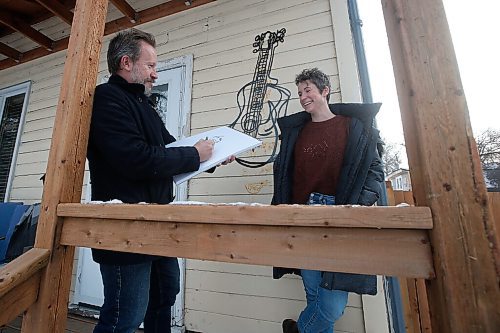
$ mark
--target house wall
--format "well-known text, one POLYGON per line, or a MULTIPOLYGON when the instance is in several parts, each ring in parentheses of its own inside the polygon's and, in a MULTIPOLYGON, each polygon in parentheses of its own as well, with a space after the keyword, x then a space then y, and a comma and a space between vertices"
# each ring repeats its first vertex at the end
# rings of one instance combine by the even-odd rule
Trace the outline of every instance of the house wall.
POLYGON ((395 190, 410 191, 412 190, 411 180, 409 171, 405 169, 401 169, 399 170, 394 172, 387 177, 387 180, 391 181, 392 188, 395 190))
MULTIPOLYGON (((252 78, 257 59, 251 45, 256 35, 268 30, 273 31, 283 28, 287 30, 284 43, 277 46, 272 73, 292 94, 288 109, 289 113, 302 110, 295 93, 294 76, 304 68, 319 67, 331 77, 333 91, 332 102, 341 102, 341 96, 332 18, 340 14, 331 12, 332 0, 245 0, 219 0, 213 3, 137 27, 156 35, 159 61, 189 54, 194 56, 191 127, 192 134, 212 127, 229 124, 236 118, 238 111, 236 100, 237 91, 252 78)), ((305 304, 301 280, 290 276, 274 282, 271 267, 231 264, 203 261, 187 260, 185 322, 187 330, 207 333, 216 332, 281 332, 281 321, 285 318, 296 318, 305 304)), ((11 194, 10 201, 40 202, 42 193, 42 183, 38 180, 45 170, 66 52, 59 53, 2 71, 0 78, 0 89, 30 79, 32 87, 11 194)), ((210 174, 203 175, 190 181, 188 193, 190 200, 210 202, 247 202, 270 203, 272 192, 272 165, 256 169, 243 168, 235 162, 210 174)), ((366 332, 361 297, 351 294, 345 314, 336 326, 336 332, 366 332)), ((105 52, 111 36, 105 38, 101 57, 98 82, 107 72, 105 52)), ((65 25, 50 22, 43 28, 55 33, 65 34, 65 25)), ((250 154, 254 157, 270 154, 271 146, 267 143, 250 154)), ((110 17, 117 16, 116 11, 110 3, 110 17)), ((148 7, 148 1, 137 1, 142 7, 148 7)), ((354 96, 360 95, 355 86, 354 96)))

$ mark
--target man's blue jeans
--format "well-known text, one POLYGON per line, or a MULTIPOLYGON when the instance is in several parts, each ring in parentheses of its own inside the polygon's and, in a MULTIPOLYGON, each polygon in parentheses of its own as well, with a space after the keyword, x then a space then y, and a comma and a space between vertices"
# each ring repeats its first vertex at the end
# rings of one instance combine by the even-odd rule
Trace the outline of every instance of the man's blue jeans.
POLYGON ((348 298, 348 292, 337 290, 328 290, 320 286, 322 278, 320 271, 306 270, 301 269, 301 274, 306 294, 307 307, 301 313, 297 322, 300 333, 333 333, 334 322, 339 319, 342 315, 346 306, 348 298))
MULTIPOLYGON (((301 274, 306 294, 307 307, 301 313, 297 322, 300 333, 333 333, 334 323, 342 316, 348 300, 348 292, 337 290, 330 290, 321 287, 322 275, 322 271, 308 270, 301 269, 301 274)), ((326 195, 319 193, 311 193, 307 204, 312 205, 316 204, 327 205, 335 205, 335 197, 330 195, 326 195)))
POLYGON ((175 302, 176 296, 180 289, 179 280, 179 269, 177 259, 164 257, 147 263, 117 266, 100 264, 100 268, 104 287, 104 303, 101 309, 98 323, 94 329, 94 333, 134 333, 144 320, 144 333, 171 332, 170 326, 171 320, 171 307, 175 302))

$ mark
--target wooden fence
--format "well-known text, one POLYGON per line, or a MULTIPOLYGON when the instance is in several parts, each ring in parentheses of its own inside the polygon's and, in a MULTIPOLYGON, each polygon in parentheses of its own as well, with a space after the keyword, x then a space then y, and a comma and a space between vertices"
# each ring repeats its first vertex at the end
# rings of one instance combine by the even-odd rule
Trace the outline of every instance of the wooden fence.
MULTIPOLYGON (((401 278, 399 280, 402 300, 405 323, 407 333, 432 333, 431 324, 425 279, 401 278)), ((413 191, 393 190, 390 181, 386 181, 387 199, 389 207, 404 203, 414 206, 414 202, 413 191)), ((497 226, 497 230, 499 230, 498 226, 500 219, 500 192, 488 192, 488 201, 492 211, 494 220, 497 226)))

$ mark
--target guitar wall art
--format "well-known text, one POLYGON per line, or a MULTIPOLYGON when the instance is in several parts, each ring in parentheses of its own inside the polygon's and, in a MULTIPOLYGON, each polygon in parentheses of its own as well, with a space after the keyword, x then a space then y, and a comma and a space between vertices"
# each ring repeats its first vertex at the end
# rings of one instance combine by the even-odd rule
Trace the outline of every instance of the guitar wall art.
POLYGON ((270 156, 263 157, 260 161, 237 158, 237 162, 246 167, 255 168, 263 166, 274 161, 278 142, 278 134, 277 119, 286 115, 287 109, 291 94, 289 90, 282 86, 278 85, 278 79, 271 76, 271 72, 276 48, 279 44, 284 42, 286 30, 287 29, 283 28, 275 32, 267 31, 256 36, 253 45, 253 53, 258 53, 257 61, 252 80, 244 85, 237 93, 237 102, 239 113, 236 119, 228 126, 246 134, 264 141, 266 146, 271 146, 272 150, 270 156))

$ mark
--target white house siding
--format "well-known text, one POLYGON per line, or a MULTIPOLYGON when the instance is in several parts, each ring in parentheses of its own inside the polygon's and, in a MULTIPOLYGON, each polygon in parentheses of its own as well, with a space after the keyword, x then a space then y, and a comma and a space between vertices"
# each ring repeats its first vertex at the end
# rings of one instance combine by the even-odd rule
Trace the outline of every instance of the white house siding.
MULTIPOLYGON (((213 3, 137 27, 156 35, 159 61, 193 53, 194 61, 191 120, 190 127, 192 133, 231 123, 238 114, 236 99, 237 91, 252 79, 257 57, 251 45, 256 35, 268 30, 273 31, 286 27, 285 41, 276 48, 272 76, 292 92, 288 113, 301 111, 293 78, 305 67, 318 67, 330 75, 333 87, 333 101, 339 102, 341 99, 330 4, 331 0, 245 0, 219 0, 213 3)), ((300 279, 288 277, 275 281, 271 279, 272 269, 267 267, 187 260, 185 322, 187 330, 208 333, 281 332, 281 321, 285 318, 295 318, 304 306, 304 296, 300 279)), ((0 78, 0 89, 32 79, 32 89, 11 194, 10 201, 40 202, 42 193, 42 185, 38 178, 45 172, 66 52, 59 53, 2 71, 0 78)), ((189 199, 210 202, 250 202, 269 203, 272 195, 272 169, 270 165, 257 169, 248 169, 234 163, 211 174, 203 175, 189 182, 189 199)), ((365 332, 361 297, 351 294, 345 314, 335 327, 337 332, 365 332)), ((98 81, 107 73, 105 52, 111 36, 104 38, 98 81)), ((67 34, 67 25, 50 21, 44 29, 63 35, 67 34)), ((249 155, 257 157, 269 154, 272 146, 267 142, 249 155)), ((111 3, 109 20, 118 15, 111 3)), ((152 1, 135 1, 143 7, 149 7, 152 1)))
MULTIPOLYGON (((263 332, 276 333, 281 332, 281 321, 285 318, 296 318, 305 305, 303 288, 300 279, 291 275, 278 280, 272 280, 272 268, 270 267, 189 260, 187 265, 186 284, 186 324, 188 329, 197 332, 263 332)), ((343 317, 338 322, 336 326, 336 332, 365 332, 363 316, 360 297, 354 294, 350 294, 348 306, 343 317)))
MULTIPOLYGON (((151 23, 148 28, 157 34, 159 57, 170 58, 189 53, 194 54, 191 131, 195 133, 213 127, 231 123, 238 115, 236 96, 238 90, 252 79, 257 59, 251 45, 256 35, 268 30, 273 31, 283 28, 287 30, 284 43, 277 46, 273 65, 272 76, 278 78, 280 83, 292 92, 289 113, 300 111, 293 77, 304 68, 317 66, 328 73, 332 80, 335 100, 340 101, 339 84, 329 1, 305 1, 298 0, 266 1, 221 1, 164 23, 151 23)), ((304 294, 300 280, 296 278, 286 278, 276 281, 272 280, 272 267, 252 266, 187 260, 185 322, 187 330, 206 333, 257 332, 281 332, 281 321, 285 318, 296 318, 304 304, 304 294)), ((249 202, 270 203, 272 192, 272 165, 257 169, 248 169, 234 163, 211 174, 202 175, 189 183, 189 200, 210 202, 249 202)), ((364 322, 360 296, 352 295, 346 313, 336 327, 338 332, 364 332, 364 322)), ((268 144, 250 154, 257 157, 269 154, 272 147, 268 144)))
POLYGON ((0 79, 0 88, 8 87, 28 80, 32 82, 31 90, 28 94, 29 102, 15 168, 15 176, 10 194, 9 201, 22 201, 26 203, 40 202, 42 192, 42 183, 39 178, 45 171, 48 158, 48 153, 57 103, 58 93, 52 94, 46 83, 54 80, 59 87, 63 68, 64 53, 61 52, 49 58, 42 58, 26 64, 3 70, 0 79), (56 78, 50 77, 56 74, 56 78))

